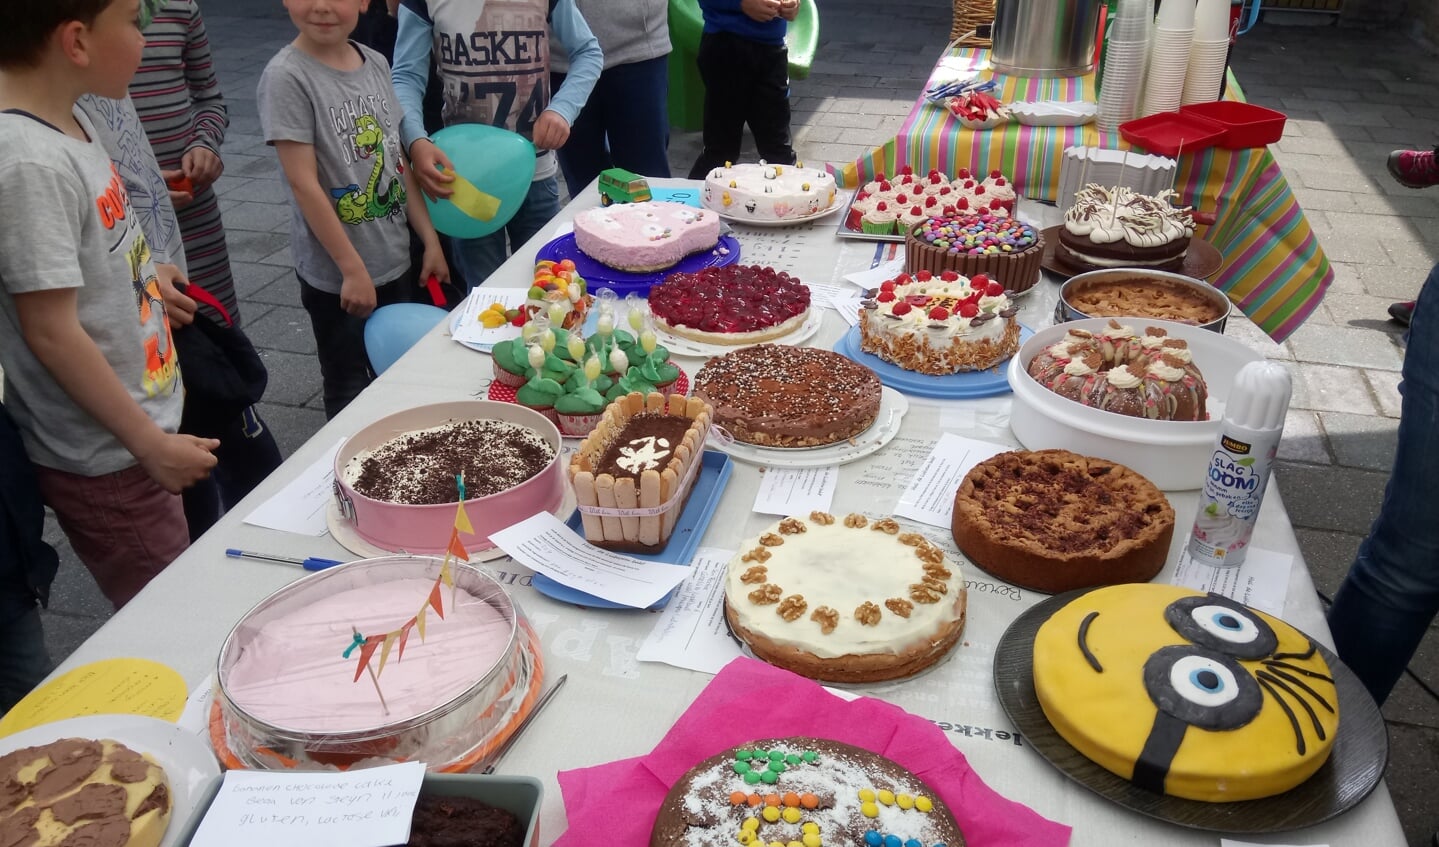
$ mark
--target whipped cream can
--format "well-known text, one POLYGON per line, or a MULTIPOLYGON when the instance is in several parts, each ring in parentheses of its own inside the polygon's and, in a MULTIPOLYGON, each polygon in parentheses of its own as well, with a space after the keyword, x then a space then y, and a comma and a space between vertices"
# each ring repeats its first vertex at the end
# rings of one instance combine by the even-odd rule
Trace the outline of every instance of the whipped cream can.
POLYGON ((1276 362, 1262 361, 1246 364, 1236 376, 1205 476, 1205 481, 1187 550, 1194 561, 1218 567, 1237 567, 1244 562, 1280 440, 1293 386, 1288 371, 1276 362))

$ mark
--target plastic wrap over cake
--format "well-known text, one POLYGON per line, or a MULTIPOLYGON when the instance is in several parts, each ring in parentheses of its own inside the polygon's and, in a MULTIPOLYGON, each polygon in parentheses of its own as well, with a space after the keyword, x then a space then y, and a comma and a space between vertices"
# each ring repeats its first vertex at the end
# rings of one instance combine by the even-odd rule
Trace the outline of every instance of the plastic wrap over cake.
POLYGON ((445 584, 439 559, 397 556, 358 561, 310 576, 279 590, 250 610, 229 634, 218 657, 217 721, 212 722, 212 739, 221 756, 245 768, 310 770, 395 761, 423 761, 433 770, 466 770, 485 762, 531 710, 542 681, 542 662, 537 638, 507 592, 494 579, 472 566, 451 562, 452 584, 445 584))

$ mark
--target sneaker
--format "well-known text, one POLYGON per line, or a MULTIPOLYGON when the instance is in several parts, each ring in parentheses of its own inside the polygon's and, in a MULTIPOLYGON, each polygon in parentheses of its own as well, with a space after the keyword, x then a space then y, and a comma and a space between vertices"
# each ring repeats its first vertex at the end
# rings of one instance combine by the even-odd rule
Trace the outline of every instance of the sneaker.
POLYGON ((1388 170, 1396 181, 1406 187, 1417 189, 1429 187, 1439 183, 1439 170, 1434 151, 1396 150, 1389 154, 1387 161, 1388 170))
POLYGON ((1415 301, 1403 301, 1390 304, 1387 311, 1392 320, 1405 326, 1409 326, 1415 309, 1415 301))

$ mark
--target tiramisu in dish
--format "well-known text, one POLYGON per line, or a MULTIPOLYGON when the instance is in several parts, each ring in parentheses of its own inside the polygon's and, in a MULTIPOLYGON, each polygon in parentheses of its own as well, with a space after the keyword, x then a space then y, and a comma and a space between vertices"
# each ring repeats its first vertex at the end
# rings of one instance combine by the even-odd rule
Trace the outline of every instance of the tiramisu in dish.
POLYGON ((713 406, 715 423, 728 431, 737 441, 768 447, 795 448, 832 444, 865 432, 878 418, 882 388, 875 372, 836 353, 814 348, 764 344, 733 351, 708 362, 695 378, 695 395, 713 406))
POLYGON ((554 449, 541 434, 525 426, 498 420, 467 420, 447 423, 436 427, 404 433, 356 456, 344 467, 345 482, 362 495, 382 502, 416 505, 450 503, 458 501, 457 475, 464 473, 467 499, 473 500, 513 488, 538 474, 554 460, 554 449))
POLYGON ((747 345, 780 338, 797 330, 803 325, 809 313, 811 297, 809 288, 789 274, 767 267, 743 265, 731 265, 717 268, 706 268, 696 273, 674 273, 649 291, 649 307, 658 325, 673 335, 704 343, 724 345, 747 345))

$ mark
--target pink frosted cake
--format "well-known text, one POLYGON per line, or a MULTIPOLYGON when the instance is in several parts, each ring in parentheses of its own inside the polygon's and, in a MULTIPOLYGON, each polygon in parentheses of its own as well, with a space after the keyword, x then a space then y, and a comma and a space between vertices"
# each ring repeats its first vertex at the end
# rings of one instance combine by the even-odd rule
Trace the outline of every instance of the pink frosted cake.
POLYGON ((651 272, 671 267, 688 255, 714 248, 720 236, 720 222, 716 213, 682 204, 666 202, 643 202, 596 208, 577 215, 574 221, 574 233, 577 246, 584 254, 609 267, 632 272, 651 272))
POLYGON ((417 631, 409 634, 402 659, 389 654, 379 679, 389 714, 384 713, 371 680, 363 676, 356 682, 357 657, 341 655, 356 630, 366 635, 393 630, 417 613, 434 585, 434 579, 411 578, 352 588, 305 604, 261 625, 248 639, 223 683, 229 700, 250 715, 275 727, 311 733, 342 733, 378 727, 418 716, 449 702, 475 685, 477 672, 499 663, 512 647, 513 621, 491 603, 462 590, 453 593, 442 585, 443 618, 430 612, 423 642, 417 631))

